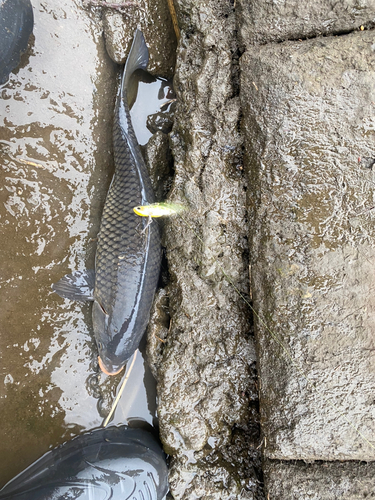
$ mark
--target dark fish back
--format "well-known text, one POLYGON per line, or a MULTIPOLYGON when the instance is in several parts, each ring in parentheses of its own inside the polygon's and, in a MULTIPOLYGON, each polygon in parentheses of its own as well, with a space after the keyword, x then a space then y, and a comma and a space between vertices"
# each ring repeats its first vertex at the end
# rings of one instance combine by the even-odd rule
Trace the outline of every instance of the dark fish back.
POLYGON ((96 279, 94 297, 114 322, 113 339, 108 339, 111 351, 117 355, 122 351, 134 351, 138 344, 148 322, 150 310, 160 271, 161 253, 159 227, 155 220, 146 229, 147 219, 134 215, 133 207, 154 202, 154 196, 149 176, 133 130, 126 98, 126 80, 117 97, 113 134, 114 148, 115 172, 106 200, 103 212, 96 256, 96 279))

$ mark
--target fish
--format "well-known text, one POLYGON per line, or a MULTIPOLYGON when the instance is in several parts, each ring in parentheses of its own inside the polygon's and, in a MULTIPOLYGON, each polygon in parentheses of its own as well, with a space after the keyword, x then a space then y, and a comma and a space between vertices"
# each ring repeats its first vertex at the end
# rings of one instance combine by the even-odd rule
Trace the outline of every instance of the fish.
POLYGON ((46 453, 35 462, 11 480, 0 491, 0 500, 43 500, 77 498, 81 500, 129 499, 134 500, 163 500, 168 490, 168 471, 165 455, 159 443, 150 432, 144 429, 129 428, 125 425, 99 429, 83 434, 46 453))
POLYGON ((133 211, 133 206, 153 204, 155 199, 149 175, 138 144, 131 121, 127 99, 127 91, 132 74, 139 69, 147 70, 149 54, 142 32, 137 28, 124 69, 116 100, 113 131, 113 143, 115 172, 109 188, 103 210, 98 238, 95 260, 95 270, 77 271, 64 277, 52 286, 53 291, 62 297, 74 300, 92 302, 92 317, 93 329, 99 354, 98 360, 101 370, 108 375, 114 375, 120 372, 138 347, 149 321, 150 312, 160 273, 161 257, 161 245, 158 223, 148 224, 146 219, 137 217, 133 211))
POLYGON ((33 29, 34 22, 32 5, 29 0, 2 0, 0 3, 0 85, 7 82, 10 72, 19 65, 21 54, 25 52, 28 45, 28 41, 33 29))

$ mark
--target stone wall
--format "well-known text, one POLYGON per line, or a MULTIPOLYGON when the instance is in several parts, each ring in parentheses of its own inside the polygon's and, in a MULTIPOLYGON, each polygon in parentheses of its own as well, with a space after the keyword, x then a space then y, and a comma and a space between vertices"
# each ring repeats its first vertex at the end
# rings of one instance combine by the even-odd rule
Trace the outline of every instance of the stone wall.
POLYGON ((286 499, 297 498, 364 498, 366 492, 374 489, 374 461, 375 455, 373 390, 375 379, 374 347, 375 301, 372 292, 374 277, 374 178, 371 166, 375 157, 374 111, 375 107, 375 49, 373 25, 375 11, 373 1, 355 6, 353 2, 302 4, 293 1, 277 5, 264 2, 240 2, 239 30, 244 53, 241 59, 241 100, 245 141, 245 164, 249 181, 248 201, 250 221, 249 228, 253 302, 257 315, 255 327, 259 360, 261 426, 263 435, 263 456, 268 458, 264 469, 266 493, 270 498, 286 499), (338 460, 372 462, 366 466, 354 462, 344 466, 338 460), (310 466, 292 460, 318 461, 310 466))

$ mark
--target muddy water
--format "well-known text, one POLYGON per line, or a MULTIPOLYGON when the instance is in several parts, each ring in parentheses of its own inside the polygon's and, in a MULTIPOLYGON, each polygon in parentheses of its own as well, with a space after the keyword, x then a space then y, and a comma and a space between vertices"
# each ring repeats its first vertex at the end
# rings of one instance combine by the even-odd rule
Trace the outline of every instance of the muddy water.
MULTIPOLYGON (((33 0, 35 21, 34 32, 29 51, 22 57, 21 66, 0 89, 0 249, 1 255, 0 306, 0 486, 50 448, 85 430, 100 426, 110 407, 118 385, 123 375, 108 378, 98 371, 95 344, 92 337, 90 306, 65 301, 51 292, 51 284, 71 270, 93 267, 97 234, 102 207, 113 170, 111 151, 111 135, 114 99, 118 68, 109 59, 104 48, 99 13, 86 12, 78 0, 33 0)), ((154 383, 142 354, 138 354, 126 391, 112 421, 117 424, 138 416, 152 424, 156 415, 154 383)))

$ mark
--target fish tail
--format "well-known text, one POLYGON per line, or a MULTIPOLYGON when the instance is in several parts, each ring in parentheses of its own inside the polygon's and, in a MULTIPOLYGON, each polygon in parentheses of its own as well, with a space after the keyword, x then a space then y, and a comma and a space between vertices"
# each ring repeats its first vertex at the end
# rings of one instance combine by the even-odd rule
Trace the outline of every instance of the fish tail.
POLYGON ((122 94, 125 95, 128 82, 131 76, 136 70, 141 69, 146 70, 148 65, 149 57, 149 52, 147 47, 145 41, 144 37, 141 31, 137 27, 135 33, 130 51, 126 62, 121 86, 122 94))

